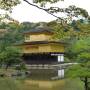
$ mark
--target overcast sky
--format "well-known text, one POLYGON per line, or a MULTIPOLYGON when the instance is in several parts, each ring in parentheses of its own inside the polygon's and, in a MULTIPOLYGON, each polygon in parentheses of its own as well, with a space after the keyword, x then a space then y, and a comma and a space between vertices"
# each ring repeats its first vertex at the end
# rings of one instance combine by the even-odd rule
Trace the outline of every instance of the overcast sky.
MULTIPOLYGON (((22 3, 14 8, 11 16, 15 19, 21 22, 27 21, 32 22, 40 22, 44 21, 45 22, 50 21, 56 19, 56 18, 48 14, 44 11, 32 6, 28 5, 26 2, 22 1, 22 3)), ((64 7, 68 7, 70 5, 77 5, 75 6, 80 7, 86 9, 90 15, 90 0, 65 0, 64 2, 60 2, 54 5, 55 6, 64 7)), ((31 2, 33 0, 27 0, 31 2)))

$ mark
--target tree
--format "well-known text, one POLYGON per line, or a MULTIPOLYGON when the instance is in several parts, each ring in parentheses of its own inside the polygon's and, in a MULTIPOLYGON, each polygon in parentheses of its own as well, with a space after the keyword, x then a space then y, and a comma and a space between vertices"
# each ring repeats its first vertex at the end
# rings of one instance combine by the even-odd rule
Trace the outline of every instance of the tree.
POLYGON ((10 46, 11 47, 6 47, 5 50, 0 53, 0 57, 1 65, 5 65, 5 68, 7 71, 8 67, 15 65, 20 64, 22 61, 21 57, 22 55, 20 50, 14 47, 10 46))
POLYGON ((35 23, 27 22, 22 22, 21 25, 22 25, 22 29, 23 31, 27 30, 31 30, 29 29, 36 27, 36 24, 35 23))
POLYGON ((20 0, 0 0, 0 8, 6 10, 11 10, 13 6, 17 6, 15 5, 20 4, 20 0))
POLYGON ((90 88, 88 87, 90 82, 89 80, 90 76, 90 37, 88 37, 78 40, 71 45, 68 51, 68 54, 70 51, 73 61, 79 63, 77 65, 73 65, 73 66, 69 68, 68 75, 68 76, 72 77, 76 78, 74 77, 78 77, 84 82, 85 88, 85 90, 89 90, 90 88))
POLYGON ((18 24, 14 23, 10 23, 5 25, 7 26, 3 29, 6 29, 4 33, 3 31, 3 35, 0 34, 0 62, 1 66, 4 65, 5 65, 6 70, 9 66, 11 66, 16 64, 20 64, 22 61, 22 57, 21 59, 22 55, 21 50, 22 49, 15 47, 15 43, 19 41, 22 41, 23 39, 21 34, 20 33, 20 28, 21 28, 18 24))
POLYGON ((42 10, 43 10, 49 14, 57 18, 61 23, 62 24, 65 22, 74 20, 73 19, 73 17, 79 18, 77 17, 81 16, 85 18, 88 18, 89 16, 88 12, 84 9, 82 8, 77 7, 73 5, 72 5, 67 8, 63 8, 55 7, 45 8, 46 3, 49 2, 52 4, 53 3, 55 3, 59 1, 64 1, 62 0, 33 0, 34 3, 40 3, 41 5, 41 7, 35 4, 31 3, 27 0, 22 0, 24 1, 30 5, 42 10), (64 15, 68 17, 61 17, 54 14, 55 13, 61 13, 66 14, 64 15), (44 8, 43 9, 43 7, 44 7, 44 8))
POLYGON ((70 23, 65 23, 64 26, 60 23, 55 20, 53 21, 52 21, 48 23, 47 24, 48 27, 52 28, 53 32, 54 30, 54 34, 53 38, 57 40, 62 40, 68 43, 70 43, 76 40, 81 38, 88 37, 90 36, 90 23, 86 20, 81 20, 83 21, 79 20, 76 20, 78 21, 74 20, 70 23))
POLYGON ((23 26, 17 23, 11 22, 13 23, 7 23, 9 24, 3 23, 0 25, 0 29, 4 32, 2 33, 0 33, 0 45, 4 47, 5 44, 5 46, 8 45, 6 46, 12 45, 17 42, 20 41, 24 40, 23 39, 23 35, 21 34, 22 30, 21 32, 22 27, 23 26), (4 35, 1 35, 2 34, 4 35))
POLYGON ((20 0, 0 0, 0 9, 4 10, 5 14, 0 14, 0 23, 1 25, 3 21, 6 22, 4 20, 6 19, 10 21, 13 21, 9 14, 12 12, 13 7, 18 5, 19 3, 20 5, 20 0))

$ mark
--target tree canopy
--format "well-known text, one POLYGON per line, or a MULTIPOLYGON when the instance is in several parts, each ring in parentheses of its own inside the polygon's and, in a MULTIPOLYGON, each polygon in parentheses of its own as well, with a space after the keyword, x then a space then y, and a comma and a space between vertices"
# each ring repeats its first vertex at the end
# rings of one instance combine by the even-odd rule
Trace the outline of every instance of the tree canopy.
POLYGON ((15 5, 20 4, 20 0, 0 0, 0 9, 9 10, 11 10, 13 6, 17 6, 15 5))
POLYGON ((20 30, 21 28, 19 24, 17 23, 9 23, 7 24, 3 23, 0 27, 2 32, 4 33, 0 33, 0 63, 1 67, 4 65, 6 69, 10 66, 18 64, 20 64, 22 61, 21 56, 22 58, 21 49, 15 46, 15 43, 19 41, 19 43, 22 39, 23 40, 22 34, 20 34, 20 30))
POLYGON ((68 52, 67 57, 71 60, 73 60, 73 62, 77 62, 77 65, 74 65, 69 68, 68 72, 68 76, 76 78, 74 77, 78 77, 84 82, 85 86, 85 90, 89 90, 90 89, 89 86, 90 79, 89 81, 90 75, 90 37, 85 37, 83 38, 79 38, 81 39, 77 40, 74 42, 72 44, 69 48, 67 54, 68 52))

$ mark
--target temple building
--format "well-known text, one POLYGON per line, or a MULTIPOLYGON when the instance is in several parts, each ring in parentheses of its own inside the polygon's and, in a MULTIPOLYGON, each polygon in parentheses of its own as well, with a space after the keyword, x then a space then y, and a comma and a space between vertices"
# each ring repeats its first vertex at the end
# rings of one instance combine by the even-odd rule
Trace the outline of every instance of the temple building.
POLYGON ((44 78, 46 77, 44 76, 48 77, 57 76, 61 78, 65 77, 64 76, 64 69, 61 68, 57 69, 54 68, 53 65, 56 65, 64 62, 65 45, 65 43, 58 41, 57 41, 52 38, 54 34, 53 30, 49 29, 51 28, 43 27, 39 27, 26 31, 23 32, 24 40, 24 42, 20 44, 19 44, 22 49, 23 57, 24 62, 26 63, 32 73, 31 77, 32 75, 32 79, 33 77, 36 78, 36 76, 40 76, 41 79, 41 77, 44 78), (43 70, 44 68, 44 72, 43 70))
POLYGON ((28 64, 52 64, 60 62, 64 62, 64 54, 65 44, 63 42, 57 41, 56 41, 53 39, 52 38, 54 34, 52 30, 51 29, 46 27, 47 28, 43 27, 37 27, 39 28, 32 29, 28 31, 25 31, 23 32, 24 36, 24 41, 21 45, 21 46, 23 50, 23 57, 24 61, 28 64))

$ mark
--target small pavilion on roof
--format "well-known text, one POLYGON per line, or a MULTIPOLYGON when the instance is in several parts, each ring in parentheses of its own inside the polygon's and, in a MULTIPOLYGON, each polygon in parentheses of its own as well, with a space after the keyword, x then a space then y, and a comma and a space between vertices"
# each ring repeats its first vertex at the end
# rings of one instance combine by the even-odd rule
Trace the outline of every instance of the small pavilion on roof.
POLYGON ((54 33, 50 28, 44 27, 40 27, 36 28, 26 31, 23 32, 24 36, 24 40, 25 39, 23 43, 19 45, 22 47, 23 51, 23 58, 26 64, 51 64, 60 62, 64 62, 64 56, 65 48, 65 44, 62 42, 53 40, 52 38, 54 34, 54 33))

